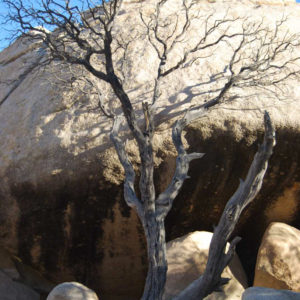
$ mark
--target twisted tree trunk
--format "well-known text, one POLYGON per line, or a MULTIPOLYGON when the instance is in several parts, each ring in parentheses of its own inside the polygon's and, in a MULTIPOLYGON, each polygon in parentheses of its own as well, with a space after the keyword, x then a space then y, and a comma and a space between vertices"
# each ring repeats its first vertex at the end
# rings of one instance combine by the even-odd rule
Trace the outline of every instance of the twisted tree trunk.
POLYGON ((166 249, 164 221, 159 221, 149 218, 149 220, 147 223, 147 228, 144 228, 145 230, 148 247, 148 272, 144 292, 141 300, 151 300, 162 299, 166 279, 167 270, 166 249))
POLYGON ((114 144, 121 162, 124 168, 125 172, 124 195, 126 203, 131 207, 135 209, 140 219, 143 226, 147 242, 148 263, 148 270, 145 287, 141 300, 161 300, 163 296, 166 279, 167 270, 166 249, 165 232, 164 221, 173 204, 174 200, 187 177, 190 162, 194 159, 200 158, 205 154, 197 153, 187 154, 184 148, 181 137, 183 129, 189 122, 203 114, 202 110, 195 112, 189 112, 181 119, 177 121, 173 127, 172 135, 173 141, 178 153, 175 173, 169 185, 166 190, 156 197, 153 179, 154 164, 153 160, 152 131, 153 125, 150 111, 145 111, 145 120, 146 130, 142 133, 133 121, 132 126, 134 129, 132 131, 138 144, 141 161, 139 187, 141 194, 141 200, 137 196, 134 188, 135 178, 135 173, 131 163, 128 158, 124 144, 119 136, 120 128, 123 118, 120 116, 116 116, 111 134, 111 138, 114 144))

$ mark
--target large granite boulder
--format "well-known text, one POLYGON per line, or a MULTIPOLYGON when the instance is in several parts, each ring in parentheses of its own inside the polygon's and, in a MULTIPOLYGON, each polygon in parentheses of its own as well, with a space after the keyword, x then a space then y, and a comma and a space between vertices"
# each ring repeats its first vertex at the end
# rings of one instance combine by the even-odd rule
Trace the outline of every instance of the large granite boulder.
MULTIPOLYGON (((166 285, 163 300, 170 300, 177 295, 191 283, 202 275, 205 269, 208 256, 209 245, 213 234, 209 232, 202 231, 202 232, 197 231, 176 239, 167 243, 167 251, 168 269, 166 285)), ((225 287, 223 292, 215 292, 204 299, 209 300, 237 300, 241 299, 242 294, 247 286, 247 278, 237 255, 235 255, 229 266, 225 268, 222 277, 231 279, 225 287)))
POLYGON ((295 228, 283 223, 271 223, 264 234, 261 245, 259 249, 255 271, 254 286, 267 287, 275 289, 285 289, 300 292, 300 275, 299 271, 300 267, 300 231, 295 228))
POLYGON ((244 292, 241 300, 300 300, 300 293, 293 292, 288 290, 280 290, 268 288, 258 287, 252 287, 245 290, 247 291, 244 292))
MULTIPOLYGON (((30 43, 21 38, 0 54, 0 244, 55 282, 78 281, 88 285, 106 299, 138 299, 142 291, 147 265, 144 236, 136 214, 124 204, 122 185, 124 174, 109 138, 112 123, 97 110, 97 98, 86 94, 76 88, 81 82, 71 82, 69 86, 61 84, 67 69, 56 63, 39 71, 36 67, 46 54, 41 44, 30 43)), ((196 121, 186 129, 185 144, 189 151, 206 152, 205 158, 191 164, 190 179, 186 181, 166 221, 167 238, 170 240, 196 230, 211 230, 218 220, 226 202, 238 186, 240 177, 244 177, 259 143, 257 137, 261 138, 263 112, 267 107, 277 130, 277 144, 261 192, 243 216, 236 233, 242 236, 243 240, 238 246, 239 255, 251 280, 261 236, 270 222, 279 221, 296 224, 300 219, 299 209, 300 165, 298 153, 300 153, 300 108, 299 104, 300 86, 298 81, 289 79, 279 100, 264 90, 251 89, 233 90, 241 96, 221 105, 210 112, 208 116, 196 121)), ((203 104, 220 86, 210 78, 225 71, 233 49, 223 44, 221 51, 213 51, 214 55, 178 70, 165 79, 161 96, 157 103, 157 133, 154 139, 155 163, 155 181, 157 193, 163 190, 170 180, 175 165, 176 151, 171 141, 170 126, 190 106, 203 104)), ((153 79, 156 73, 157 54, 144 36, 136 38, 131 45, 132 51, 127 57, 128 79, 124 85, 139 115, 141 115, 141 104, 153 89, 153 79)), ((300 27, 300 10, 298 5, 282 7, 263 5, 259 8, 254 1, 218 1, 210 4, 206 1, 198 1, 199 11, 207 12, 214 9, 219 18, 228 10, 228 16, 242 16, 245 11, 257 18, 264 16, 267 23, 282 18, 283 12, 290 17, 285 26, 294 32, 300 27)), ((137 2, 131 1, 124 4, 116 23, 116 30, 132 31, 142 26, 137 2)), ((139 161, 135 144, 130 140, 126 146, 135 168, 138 169, 139 161)), ((99 83, 100 92, 115 106, 119 105, 106 84, 99 83)), ((153 0, 141 2, 142 9, 153 9, 153 0)), ((178 11, 178 1, 173 0, 169 7, 171 11, 178 11)), ((199 32, 194 31, 188 41, 199 32)))

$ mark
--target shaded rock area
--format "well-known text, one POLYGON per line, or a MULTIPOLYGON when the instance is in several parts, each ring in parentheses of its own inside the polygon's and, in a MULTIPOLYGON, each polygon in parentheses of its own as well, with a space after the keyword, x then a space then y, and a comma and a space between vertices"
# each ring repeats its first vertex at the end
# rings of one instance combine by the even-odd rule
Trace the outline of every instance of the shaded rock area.
MULTIPOLYGON (((208 256, 208 251, 211 240, 213 234, 209 232, 205 232, 194 232, 182 237, 176 239, 167 243, 167 252, 168 268, 167 279, 163 300, 170 300, 177 295, 196 279, 200 277, 204 272, 208 256)), ((222 272, 222 277, 231 279, 225 287, 223 292, 216 292, 206 297, 205 300, 240 300, 245 287, 247 287, 247 278, 242 267, 239 259, 237 255, 235 255, 229 266, 222 272)))
MULTIPOLYGON (((195 162, 190 169, 191 178, 187 180, 167 219, 167 236, 169 240, 197 229, 213 231, 213 225, 217 223, 227 200, 231 197, 238 185, 237 178, 244 178, 257 148, 259 141, 262 137, 262 132, 256 132, 259 140, 248 144, 249 139, 252 139, 254 134, 246 130, 244 136, 240 141, 236 141, 231 130, 223 130, 213 129, 212 135, 207 139, 199 128, 204 128, 205 122, 201 121, 190 127, 186 135, 187 140, 193 144, 191 152, 196 150, 207 154, 200 160, 195 162), (181 225, 176 227, 176 222, 181 225)), ((253 280, 256 261, 256 254, 265 231, 270 222, 280 221, 300 228, 299 210, 300 180, 299 155, 294 150, 299 148, 300 136, 294 129, 283 129, 277 128, 277 144, 270 160, 269 169, 264 180, 262 190, 251 205, 244 212, 236 230, 235 234, 241 236, 242 240, 237 246, 237 252, 243 264, 249 279, 249 285, 253 280)))
POLYGON ((258 287, 253 287, 246 289, 242 297, 242 300, 299 300, 300 298, 300 293, 293 292, 288 290, 280 290, 268 288, 258 287))
POLYGON ((300 231, 288 225, 281 223, 271 223, 264 234, 258 253, 256 267, 255 271, 254 286, 267 287, 275 289, 286 289, 298 292, 300 292, 300 276, 299 272, 300 266, 300 231))
POLYGON ((40 273, 28 266, 22 263, 20 259, 11 255, 6 249, 0 248, 0 294, 1 300, 43 300, 54 286, 54 284, 45 279, 40 273))
MULTIPOLYGON (((124 204, 122 185, 124 174, 109 138, 112 123, 96 109, 97 99, 79 92, 75 87, 62 85, 52 74, 60 75, 61 66, 55 65, 38 71, 34 68, 44 56, 44 49, 38 44, 31 44, 19 38, 14 44, 0 53, 0 244, 27 264, 40 272, 51 282, 79 281, 90 287, 104 300, 138 300, 143 288, 147 265, 144 235, 136 214, 124 204)), ((286 85, 284 99, 268 96, 261 91, 245 90, 246 100, 242 97, 223 104, 209 113, 206 117, 194 122, 186 129, 185 144, 189 152, 203 152, 207 154, 201 159, 192 163, 189 174, 191 178, 186 181, 166 221, 167 239, 171 240, 196 230, 212 231, 220 216, 224 206, 239 184, 239 179, 244 177, 262 137, 263 111, 268 109, 277 131, 277 142, 261 192, 244 214, 235 233, 244 238, 236 249, 251 283, 253 279, 256 256, 262 236, 270 222, 281 221, 300 229, 300 127, 299 82, 291 80, 286 85)), ((157 134, 154 139, 156 188, 159 193, 167 186, 175 166, 176 152, 171 142, 170 126, 189 106, 203 104, 209 89, 218 89, 211 82, 209 87, 198 83, 210 81, 207 73, 216 74, 223 71, 228 63, 224 58, 233 49, 224 47, 221 51, 216 51, 214 56, 207 60, 175 72, 164 82, 162 96, 158 101, 157 134)), ((125 87, 134 103, 138 115, 141 115, 141 103, 153 88, 153 81, 157 59, 156 53, 144 37, 140 37, 135 41, 133 54, 128 58, 129 77, 125 87)), ((283 12, 283 7, 256 6, 252 1, 209 3, 199 1, 199 5, 215 9, 221 16, 231 6, 230 14, 239 16, 246 11, 254 16, 266 16, 266 20, 281 19, 283 12)), ((116 25, 116 30, 131 30, 140 17, 135 3, 130 2, 125 5, 116 25)), ((298 5, 285 7, 290 18, 286 26, 293 31, 300 27, 300 9, 298 5)), ((128 141, 127 149, 135 167, 138 171, 139 160, 135 143, 128 141)), ((99 83, 99 87, 105 96, 118 108, 115 99, 105 84, 99 83)), ((176 2, 169 8, 176 10, 176 2)))
POLYGON ((13 281, 11 278, 1 271, 0 272, 0 289, 1 299, 4 300, 16 300, 14 299, 23 300, 40 300, 40 296, 39 294, 28 287, 20 283, 13 281))

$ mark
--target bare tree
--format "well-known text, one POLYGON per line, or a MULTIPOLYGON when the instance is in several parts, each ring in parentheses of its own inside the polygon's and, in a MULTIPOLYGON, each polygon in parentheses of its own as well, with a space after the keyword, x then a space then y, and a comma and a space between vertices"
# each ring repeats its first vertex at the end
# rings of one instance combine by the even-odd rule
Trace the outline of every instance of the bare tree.
MULTIPOLYGON (((82 7, 72 5, 72 1, 44 0, 34 6, 28 5, 22 0, 2 0, 9 8, 8 21, 19 23, 20 33, 30 39, 41 41, 47 53, 40 64, 47 64, 58 61, 85 69, 94 79, 90 82, 99 97, 99 106, 106 117, 114 119, 111 137, 125 171, 124 196, 126 203, 136 211, 143 226, 147 242, 149 268, 142 300, 162 300, 167 272, 166 247, 164 221, 188 174, 189 165, 192 160, 203 157, 203 153, 187 153, 182 142, 182 132, 187 124, 205 114, 212 107, 233 97, 238 97, 238 89, 253 86, 262 89, 269 89, 278 96, 285 79, 299 75, 298 57, 291 55, 295 47, 299 46, 299 37, 288 33, 282 35, 281 28, 286 19, 279 20, 273 27, 265 27, 263 21, 259 22, 246 18, 232 18, 227 11, 221 18, 216 18, 214 12, 204 14, 196 8, 196 1, 182 0, 177 13, 168 13, 167 6, 171 0, 156 1, 154 12, 146 14, 141 8, 140 17, 145 36, 159 58, 152 96, 142 104, 144 125, 139 125, 137 115, 124 85, 126 74, 123 70, 124 64, 117 65, 115 59, 116 53, 122 52, 124 62, 134 36, 123 37, 114 27, 122 6, 122 0, 100 1, 97 6, 90 0, 82 1, 82 7), (218 86, 213 90, 209 90, 209 98, 204 104, 192 108, 180 119, 175 123, 172 133, 173 142, 177 150, 176 169, 174 175, 165 191, 156 196, 153 177, 154 171, 153 137, 155 130, 155 122, 156 104, 162 93, 162 82, 168 75, 208 57, 219 47, 231 48, 231 56, 225 59, 226 68, 211 76, 211 82, 218 82, 218 86), (120 136, 120 130, 124 117, 137 144, 141 162, 139 183, 140 199, 135 190, 135 172, 120 136), (116 114, 108 109, 96 83, 98 79, 110 85, 122 108, 122 114, 116 114), (191 42, 186 42, 191 31, 197 31, 196 38, 191 42), (169 59, 175 55, 176 59, 169 59)), ((225 254, 226 242, 230 240, 234 228, 242 211, 259 192, 275 140, 274 133, 269 116, 265 114, 265 140, 255 157, 245 181, 241 183, 238 189, 226 206, 219 225, 215 231, 211 245, 207 267, 203 276, 196 281, 175 299, 202 299, 210 293, 218 289, 229 280, 221 278, 221 273, 231 259, 237 239, 232 241, 230 250, 225 254)))

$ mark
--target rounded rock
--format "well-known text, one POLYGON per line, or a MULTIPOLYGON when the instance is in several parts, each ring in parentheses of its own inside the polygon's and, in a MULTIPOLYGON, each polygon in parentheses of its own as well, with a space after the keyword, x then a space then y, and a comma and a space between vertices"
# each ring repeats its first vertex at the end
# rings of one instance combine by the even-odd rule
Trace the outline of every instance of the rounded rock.
POLYGON ((95 292, 92 290, 81 284, 77 282, 66 282, 58 285, 51 291, 46 300, 99 300, 95 292))

